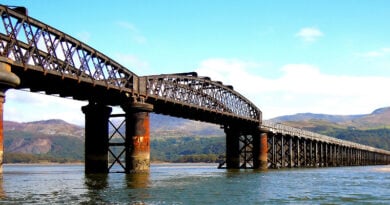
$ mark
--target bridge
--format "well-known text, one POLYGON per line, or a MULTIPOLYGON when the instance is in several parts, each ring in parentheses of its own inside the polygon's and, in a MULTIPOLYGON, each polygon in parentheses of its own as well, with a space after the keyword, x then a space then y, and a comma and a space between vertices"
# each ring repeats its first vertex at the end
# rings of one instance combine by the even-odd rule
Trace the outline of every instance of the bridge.
POLYGON ((21 7, 11 8, 0 5, 0 13, 3 24, 0 28, 0 153, 0 159, 2 164, 3 144, 2 122, 4 101, 6 91, 11 88, 20 89, 90 102, 81 109, 85 116, 85 173, 107 173, 116 164, 120 165, 125 173, 149 171, 150 161, 150 145, 149 116, 150 112, 212 123, 221 125, 226 134, 226 168, 252 168, 259 169, 293 167, 328 166, 386 164, 390 162, 390 151, 383 150, 337 139, 277 124, 268 123, 262 120, 262 112, 253 103, 236 91, 232 86, 200 76, 193 72, 139 76, 93 48, 66 34, 27 15, 27 10, 21 7), (125 114, 111 114, 113 106, 120 106, 125 114), (111 121, 116 118, 121 118, 123 122, 117 127, 111 121), (114 126, 114 133, 110 132, 109 126, 114 126), (121 133, 121 126, 125 126, 125 132, 121 133))

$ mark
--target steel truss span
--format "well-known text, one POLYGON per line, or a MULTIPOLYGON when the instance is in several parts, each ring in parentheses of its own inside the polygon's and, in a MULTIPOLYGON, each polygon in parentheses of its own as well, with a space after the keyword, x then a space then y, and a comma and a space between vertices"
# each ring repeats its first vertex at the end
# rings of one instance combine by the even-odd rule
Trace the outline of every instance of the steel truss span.
POLYGON ((247 99, 233 90, 232 86, 225 86, 220 82, 212 81, 208 78, 197 77, 196 73, 177 74, 140 77, 98 51, 70 36, 60 31, 26 15, 20 10, 11 9, 0 5, 0 13, 3 23, 0 27, 0 56, 11 61, 13 72, 21 78, 21 84, 19 88, 25 88, 35 92, 44 92, 48 94, 56 94, 62 97, 72 97, 79 100, 86 100, 111 105, 122 105, 133 101, 148 102, 156 106, 154 111, 170 115, 221 124, 235 122, 239 122, 260 125, 261 121, 261 111, 247 99), (184 109, 173 109, 180 107, 184 109))
POLYGON ((64 78, 68 78, 104 86, 108 89, 117 89, 132 93, 134 89, 133 84, 137 77, 135 74, 103 54, 76 39, 62 32, 39 21, 14 10, 0 5, 0 13, 3 23, 0 29, 0 52, 2 57, 6 57, 14 61, 25 69, 35 69, 44 73, 58 75, 64 78))
POLYGON ((347 141, 338 139, 315 133, 287 126, 282 124, 263 121, 262 130, 266 132, 268 136, 268 168, 282 168, 305 167, 320 167, 343 166, 379 165, 390 163, 390 151, 385 150, 347 141))
MULTIPOLYGON (((233 89, 233 87, 224 85, 220 82, 214 81, 207 77, 198 77, 196 73, 191 73, 158 75, 150 76, 146 76, 147 97, 152 97, 154 101, 153 104, 161 105, 162 106, 167 103, 176 103, 179 105, 190 108, 199 112, 205 112, 212 111, 217 116, 228 116, 231 118, 237 118, 242 121, 251 122, 260 125, 261 120, 261 111, 252 103, 233 89)), ((207 121, 213 121, 210 117, 207 121)))
MULTIPOLYGON (((5 66, 9 66, 12 73, 19 77, 21 83, 16 89, 27 89, 33 92, 43 92, 49 95, 57 95, 90 102, 89 107, 99 111, 88 113, 90 122, 106 124, 105 112, 111 111, 110 105, 121 105, 126 114, 137 112, 138 119, 148 122, 147 113, 152 111, 158 113, 196 120, 209 122, 222 125, 227 135, 227 167, 232 168, 255 168, 268 164, 270 168, 291 167, 300 167, 381 164, 390 162, 390 151, 378 149, 282 125, 262 121, 262 112, 256 106, 230 86, 206 77, 200 77, 194 72, 144 76, 140 77, 123 66, 96 50, 74 38, 56 29, 28 16, 25 8, 18 8, 12 9, 0 4, 0 12, 2 23, 0 27, 0 63, 5 66), (97 119, 90 117, 100 111, 101 116, 97 119)), ((124 154, 128 154, 124 141, 132 139, 131 137, 116 138, 117 132, 123 123, 116 127, 110 122, 116 132, 109 136, 108 147, 109 156, 113 157, 110 168, 117 163, 123 168, 127 169, 121 161, 124 154)), ((136 123, 128 126, 136 127, 142 131, 136 123)), ((97 161, 98 165, 106 163, 103 161, 97 161)), ((95 129, 90 129, 91 134, 95 129)))

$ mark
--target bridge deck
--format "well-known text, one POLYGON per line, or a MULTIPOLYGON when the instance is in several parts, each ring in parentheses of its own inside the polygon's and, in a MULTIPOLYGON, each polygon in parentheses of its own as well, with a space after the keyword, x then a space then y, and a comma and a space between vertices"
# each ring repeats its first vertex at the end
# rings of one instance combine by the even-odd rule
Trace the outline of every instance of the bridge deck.
MULTIPOLYGON (((301 138, 313 142, 321 142, 390 156, 390 151, 375 148, 283 125, 262 120, 262 113, 260 109, 230 86, 217 81, 213 81, 208 77, 199 77, 195 72, 145 76, 141 77, 93 48, 62 32, 22 13, 4 6, 0 5, 0 16, 3 23, 0 27, 0 62, 13 66, 10 70, 20 78, 21 82, 19 89, 28 89, 33 92, 44 92, 49 95, 58 95, 62 97, 71 97, 75 99, 89 101, 101 105, 126 105, 130 103, 149 103, 154 105, 154 112, 223 125, 232 134, 233 138, 238 138, 242 133, 256 135, 259 131, 283 135, 291 139, 301 138)), ((246 137, 243 142, 249 147, 244 153, 251 151, 250 147, 257 142, 246 137)), ((280 151, 284 151, 283 143, 280 151)), ((238 154, 237 149, 232 155, 238 154)))
POLYGON ((332 144, 339 145, 352 148, 373 152, 390 155, 390 151, 385 150, 376 148, 369 146, 356 143, 344 140, 339 139, 332 137, 316 133, 292 127, 278 123, 274 123, 270 121, 263 121, 261 127, 262 131, 278 134, 294 136, 299 138, 308 139, 313 141, 317 141, 332 144))

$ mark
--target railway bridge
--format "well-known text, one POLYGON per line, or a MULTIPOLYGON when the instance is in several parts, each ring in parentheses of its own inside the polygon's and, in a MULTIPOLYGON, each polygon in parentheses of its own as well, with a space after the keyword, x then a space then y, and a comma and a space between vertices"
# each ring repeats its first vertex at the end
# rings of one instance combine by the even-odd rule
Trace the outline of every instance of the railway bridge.
POLYGON ((226 168, 280 168, 287 167, 386 164, 390 161, 390 152, 366 146, 340 140, 276 124, 265 123, 262 119, 262 112, 253 103, 236 91, 229 85, 200 76, 193 72, 144 76, 139 76, 105 55, 65 33, 27 15, 27 10, 21 7, 15 8, 0 5, 1 22, 0 29, 0 159, 2 164, 3 146, 2 121, 3 117, 3 105, 6 91, 11 88, 24 90, 89 102, 82 110, 85 115, 85 173, 107 173, 116 164, 120 165, 125 173, 149 171, 150 155, 149 113, 153 112, 178 117, 218 124, 223 128, 226 134, 226 168), (111 114, 113 106, 120 106, 124 113, 119 115, 111 114), (119 117, 123 119, 119 127, 115 127, 111 120, 119 117), (121 126, 125 127, 125 132, 120 134, 121 126), (114 133, 109 130, 109 126, 114 126, 114 133))

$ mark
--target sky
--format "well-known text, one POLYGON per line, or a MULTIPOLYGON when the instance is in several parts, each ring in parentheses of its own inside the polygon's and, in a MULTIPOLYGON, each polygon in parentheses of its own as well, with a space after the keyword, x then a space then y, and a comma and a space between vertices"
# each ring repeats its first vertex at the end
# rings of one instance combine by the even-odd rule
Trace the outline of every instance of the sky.
MULTIPOLYGON (((369 113, 378 108, 390 106, 390 27, 388 21, 390 17, 390 0, 301 0, 295 1, 237 0, 149 0, 84 1, 72 0, 63 1, 41 0, 10 0, 1 2, 7 5, 26 6, 30 16, 54 27, 80 40, 118 62, 138 75, 145 75, 196 71, 201 76, 208 76, 227 85, 233 85, 234 89, 251 101, 263 112, 263 118, 268 119, 279 116, 310 112, 315 113, 344 115, 369 113)), ((16 90, 8 90, 6 96, 4 119, 22 122, 50 119, 61 119, 80 125, 84 125, 84 117, 80 107, 88 103, 16 90)), ((117 107, 114 112, 122 112, 117 107)))

